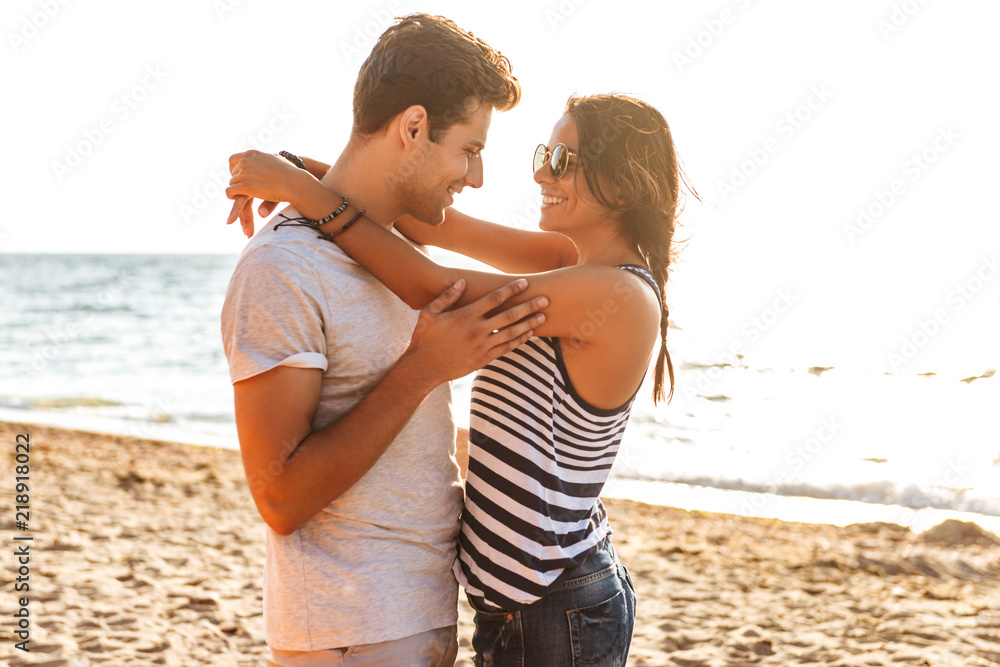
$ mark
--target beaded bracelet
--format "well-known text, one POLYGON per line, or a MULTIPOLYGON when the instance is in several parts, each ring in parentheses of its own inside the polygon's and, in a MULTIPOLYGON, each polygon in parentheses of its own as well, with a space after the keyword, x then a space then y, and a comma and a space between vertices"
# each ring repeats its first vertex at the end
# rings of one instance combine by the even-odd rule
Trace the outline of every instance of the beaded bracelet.
MULTIPOLYGON (((334 219, 342 213, 346 209, 349 204, 349 199, 345 196, 341 195, 342 205, 326 217, 321 220, 314 220, 306 218, 300 218, 307 223, 306 226, 320 226, 334 219)), ((296 155, 284 150, 277 154, 284 158, 300 169, 308 171, 307 167, 301 159, 296 155)))
POLYGON ((318 227, 333 220, 346 210, 349 204, 348 196, 341 195, 342 203, 340 207, 321 220, 311 221, 318 227))
POLYGON ((308 169, 303 161, 297 156, 287 151, 282 150, 277 154, 290 162, 297 167, 304 170, 308 171, 308 169))
POLYGON ((323 231, 320 227, 336 217, 347 207, 347 197, 342 196, 344 203, 340 208, 322 221, 309 219, 304 217, 293 218, 289 218, 283 214, 279 214, 285 220, 275 225, 274 229, 284 226, 303 226, 311 228, 318 232, 318 238, 328 241, 334 242, 334 237, 344 232, 364 216, 366 212, 364 208, 358 211, 351 219, 335 232, 331 233, 323 231))
POLYGON ((366 211, 365 209, 361 209, 346 223, 338 230, 332 233, 327 234, 332 238, 339 235, 344 232, 352 226, 365 215, 366 211))

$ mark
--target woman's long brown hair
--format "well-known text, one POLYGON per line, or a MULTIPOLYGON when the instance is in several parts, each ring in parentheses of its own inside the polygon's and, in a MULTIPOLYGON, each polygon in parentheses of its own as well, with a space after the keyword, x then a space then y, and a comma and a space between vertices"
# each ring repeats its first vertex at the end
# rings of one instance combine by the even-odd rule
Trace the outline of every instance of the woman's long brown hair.
POLYGON ((645 102, 620 93, 569 98, 565 112, 575 120, 579 137, 579 160, 589 188, 601 205, 618 214, 622 226, 620 231, 645 260, 661 292, 660 347, 655 369, 653 394, 654 404, 664 399, 664 374, 669 376, 670 388, 665 398, 669 402, 674 390, 674 370, 667 347, 669 316, 665 288, 673 253, 673 239, 676 220, 680 210, 678 202, 681 184, 697 198, 697 193, 689 186, 677 159, 669 126, 660 111, 645 102))

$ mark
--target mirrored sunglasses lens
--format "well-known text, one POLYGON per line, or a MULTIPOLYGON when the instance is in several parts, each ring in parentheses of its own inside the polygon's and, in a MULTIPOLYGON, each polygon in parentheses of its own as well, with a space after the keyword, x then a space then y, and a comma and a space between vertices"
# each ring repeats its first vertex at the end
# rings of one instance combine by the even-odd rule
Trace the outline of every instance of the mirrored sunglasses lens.
POLYGON ((552 174, 556 178, 560 178, 565 172, 568 165, 568 152, 565 145, 559 143, 552 152, 551 163, 552 174))
POLYGON ((547 148, 541 143, 536 149, 533 158, 533 172, 535 172, 545 164, 547 155, 547 148))

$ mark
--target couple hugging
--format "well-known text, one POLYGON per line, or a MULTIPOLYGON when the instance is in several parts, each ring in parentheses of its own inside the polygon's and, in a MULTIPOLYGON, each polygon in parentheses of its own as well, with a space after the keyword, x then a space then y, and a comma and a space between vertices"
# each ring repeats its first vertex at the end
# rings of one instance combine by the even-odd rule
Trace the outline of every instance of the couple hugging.
POLYGON ((258 213, 268 216, 281 201, 291 203, 250 240, 233 274, 222 313, 222 332, 233 383, 238 434, 250 491, 267 528, 264 593, 266 636, 273 665, 453 666, 457 651, 457 596, 460 583, 474 611, 476 665, 625 665, 634 625, 636 599, 631 577, 615 555, 607 515, 599 498, 628 420, 630 408, 655 353, 654 399, 662 399, 674 376, 666 347, 668 312, 663 298, 681 179, 669 128, 657 109, 621 94, 571 98, 547 141, 534 152, 534 177, 543 198, 539 231, 518 230, 472 218, 449 207, 458 191, 483 186, 483 153, 493 113, 516 107, 522 91, 505 56, 445 18, 416 13, 400 19, 381 36, 357 77, 350 142, 332 166, 286 153, 281 157, 252 151, 231 157, 233 214, 252 235, 254 197, 262 200, 258 213), (467 449, 453 422, 450 381, 475 371, 467 449), (438 266, 417 247, 430 244, 474 257, 503 274, 438 266), (606 314, 598 326, 589 319, 595 310, 606 314))

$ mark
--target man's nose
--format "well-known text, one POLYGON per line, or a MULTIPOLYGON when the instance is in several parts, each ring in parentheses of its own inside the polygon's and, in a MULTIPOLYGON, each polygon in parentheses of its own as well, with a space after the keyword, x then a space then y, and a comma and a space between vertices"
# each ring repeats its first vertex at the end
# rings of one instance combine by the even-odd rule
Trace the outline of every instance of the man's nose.
POLYGON ((483 161, 481 155, 469 160, 469 165, 464 179, 467 186, 474 188, 479 188, 483 185, 484 179, 484 174, 483 161))

